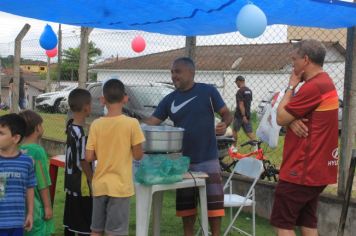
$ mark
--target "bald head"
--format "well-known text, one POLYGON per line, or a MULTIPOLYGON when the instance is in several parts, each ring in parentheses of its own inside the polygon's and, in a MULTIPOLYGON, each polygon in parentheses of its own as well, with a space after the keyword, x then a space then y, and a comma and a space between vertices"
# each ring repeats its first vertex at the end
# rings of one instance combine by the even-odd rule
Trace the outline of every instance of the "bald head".
POLYGON ((186 57, 182 57, 175 60, 172 65, 171 71, 172 81, 175 87, 179 90, 180 90, 184 91, 189 89, 193 86, 194 82, 195 71, 195 67, 194 63, 190 58, 186 57))
POLYGON ((191 58, 187 57, 179 57, 181 58, 177 58, 173 63, 173 65, 176 64, 182 64, 186 66, 194 72, 195 72, 195 64, 191 58))

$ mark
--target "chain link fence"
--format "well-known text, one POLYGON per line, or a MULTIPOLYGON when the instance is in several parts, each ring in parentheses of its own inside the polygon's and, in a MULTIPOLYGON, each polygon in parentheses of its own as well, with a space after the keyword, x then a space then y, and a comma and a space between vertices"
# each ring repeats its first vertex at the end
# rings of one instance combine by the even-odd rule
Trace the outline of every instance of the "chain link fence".
MULTIPOLYGON (((245 77, 247 86, 253 91, 252 109, 253 113, 253 127, 255 132, 263 112, 264 106, 270 102, 273 94, 286 88, 292 67, 289 55, 295 41, 302 39, 313 38, 323 41, 327 49, 327 55, 324 68, 334 80, 340 99, 343 99, 343 91, 345 63, 346 30, 323 30, 315 28, 288 27, 281 25, 269 27, 263 36, 257 39, 246 39, 238 33, 196 37, 197 45, 195 50, 196 74, 195 81, 212 84, 217 87, 229 108, 233 112, 236 106, 235 95, 238 89, 235 83, 235 79, 239 74, 245 77)), ((174 59, 185 55, 185 36, 173 36, 133 31, 111 31, 95 29, 90 35, 88 82, 102 81, 108 78, 117 77, 129 86, 165 87, 154 91, 146 88, 132 92, 133 100, 143 104, 158 102, 171 88, 170 66, 174 59), (146 40, 146 49, 141 53, 134 52, 131 47, 131 42, 136 35, 140 35, 146 40), (156 100, 151 98, 157 96, 156 100)), ((74 28, 63 30, 62 43, 62 57, 60 78, 58 78, 58 69, 57 58, 53 58, 48 66, 46 53, 39 45, 38 39, 25 39, 22 43, 22 59, 21 66, 27 86, 27 92, 28 108, 39 110, 48 122, 45 127, 47 136, 64 139, 64 123, 66 118, 65 114, 68 108, 66 101, 69 91, 75 86, 78 79, 80 28, 74 28), (44 90, 47 70, 50 70, 53 91, 61 91, 45 97, 44 90)), ((4 108, 8 104, 8 81, 11 76, 12 66, 11 57, 14 51, 14 42, 0 44, 0 55, 2 60, 3 74, 1 101, 4 108)), ((271 157, 274 163, 279 163, 281 159, 283 138, 281 138, 279 147, 272 150, 267 149, 267 155, 271 157)), ((131 114, 138 117, 142 116, 141 109, 132 107, 131 114)), ((239 134, 240 143, 247 139, 241 130, 239 134)), ((152 111, 157 104, 145 104, 151 106, 152 111)), ((100 94, 96 91, 96 97, 100 94)))

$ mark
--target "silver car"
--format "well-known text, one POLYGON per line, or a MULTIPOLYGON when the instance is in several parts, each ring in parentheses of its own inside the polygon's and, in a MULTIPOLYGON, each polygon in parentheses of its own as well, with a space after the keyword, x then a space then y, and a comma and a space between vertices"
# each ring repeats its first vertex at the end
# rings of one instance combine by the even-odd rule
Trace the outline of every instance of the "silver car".
MULTIPOLYGON (((151 84, 147 85, 125 85, 125 91, 128 95, 129 99, 128 103, 124 105, 123 112, 131 117, 137 118, 139 120, 146 118, 151 116, 158 104, 165 96, 174 91, 174 89, 170 86, 158 84, 151 84)), ((104 115, 104 106, 101 104, 99 99, 102 94, 102 82, 98 82, 88 85, 87 89, 90 93, 92 97, 92 112, 89 118, 93 119, 104 115)), ((165 123, 168 123, 172 123, 170 120, 165 123)))

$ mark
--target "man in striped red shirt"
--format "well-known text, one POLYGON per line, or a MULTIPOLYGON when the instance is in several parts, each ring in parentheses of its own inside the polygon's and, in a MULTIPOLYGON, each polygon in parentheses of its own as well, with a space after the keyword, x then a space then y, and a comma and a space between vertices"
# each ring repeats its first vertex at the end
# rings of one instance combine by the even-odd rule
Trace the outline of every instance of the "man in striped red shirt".
POLYGON ((280 180, 276 188, 275 197, 271 218, 271 224, 276 227, 278 236, 295 236, 294 227, 300 225, 302 236, 317 236, 317 203, 320 194, 328 184, 336 183, 337 178, 338 156, 338 95, 333 82, 329 76, 322 68, 325 58, 326 50, 323 44, 315 40, 304 40, 296 44, 291 56, 294 68, 289 80, 289 85, 285 94, 278 107, 277 114, 277 124, 288 127, 284 146, 283 159, 280 171, 280 180), (300 82, 304 82, 295 94, 294 91, 300 82))

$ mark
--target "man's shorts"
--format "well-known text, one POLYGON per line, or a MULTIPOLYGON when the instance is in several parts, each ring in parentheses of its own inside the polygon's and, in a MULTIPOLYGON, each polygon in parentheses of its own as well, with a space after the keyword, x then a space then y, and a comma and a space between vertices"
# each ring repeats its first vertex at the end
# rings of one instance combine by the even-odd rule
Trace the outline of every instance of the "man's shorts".
POLYGON ((121 198, 117 197, 101 196, 93 197, 93 208, 92 219, 91 230, 98 233, 104 232, 111 235, 128 235, 129 221, 130 197, 125 197, 121 198))
POLYGON ((251 122, 250 124, 250 120, 248 123, 244 123, 242 119, 243 118, 236 118, 235 116, 233 123, 233 130, 235 131, 239 131, 241 127, 242 127, 245 133, 251 133, 253 132, 251 122))
POLYGON ((317 207, 319 196, 326 186, 308 186, 300 185, 279 180, 275 190, 275 197, 270 221, 271 225, 278 228, 290 230, 293 230, 295 226, 302 226, 310 228, 317 228, 317 207))
MULTIPOLYGON (((217 217, 224 216, 224 197, 222 181, 219 162, 216 158, 216 160, 211 160, 204 162, 195 164, 191 164, 189 170, 192 171, 201 171, 206 173, 210 176, 206 180, 208 217, 217 217)), ((199 190, 196 188, 186 188, 184 189, 177 189, 176 194, 176 215, 182 217, 196 215, 197 211, 197 200, 199 196, 199 190)))

